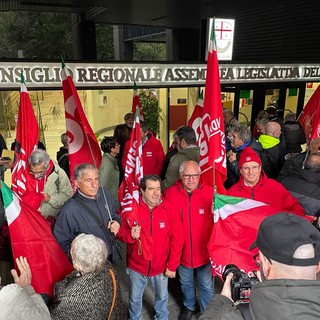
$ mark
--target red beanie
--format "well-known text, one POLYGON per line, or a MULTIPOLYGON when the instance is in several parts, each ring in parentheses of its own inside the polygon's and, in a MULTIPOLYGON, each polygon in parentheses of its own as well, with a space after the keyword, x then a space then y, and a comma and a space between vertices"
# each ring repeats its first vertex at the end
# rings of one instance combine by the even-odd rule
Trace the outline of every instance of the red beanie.
POLYGON ((252 161, 259 163, 259 165, 262 165, 262 163, 260 158, 256 152, 249 146, 242 150, 238 164, 240 170, 244 163, 252 161))

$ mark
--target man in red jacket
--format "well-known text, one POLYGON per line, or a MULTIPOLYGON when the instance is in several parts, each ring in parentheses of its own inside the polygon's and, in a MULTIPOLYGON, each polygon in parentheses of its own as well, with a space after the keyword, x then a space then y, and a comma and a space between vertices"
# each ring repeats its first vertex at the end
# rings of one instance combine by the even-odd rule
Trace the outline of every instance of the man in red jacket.
POLYGON ((179 203, 185 241, 178 270, 183 297, 184 309, 179 318, 181 320, 191 320, 196 307, 196 294, 194 276, 196 275, 199 289, 200 303, 200 311, 202 313, 211 299, 214 293, 213 280, 207 247, 210 237, 213 225, 212 202, 214 193, 212 187, 202 184, 200 180, 200 175, 201 171, 198 163, 194 161, 184 161, 179 167, 180 178, 176 184, 165 190, 165 198, 174 203, 179 203))
MULTIPOLYGON (((162 169, 163 164, 165 156, 161 142, 157 139, 154 136, 148 129, 146 122, 140 120, 140 129, 142 149, 143 167, 143 172, 145 176, 150 174, 161 175, 162 169)), ((125 168, 127 157, 129 150, 129 141, 126 141, 125 147, 122 159, 122 167, 125 168)))
POLYGON ((261 160, 254 150, 250 147, 246 147, 241 154, 238 164, 241 175, 240 180, 227 191, 227 196, 232 196, 252 199, 267 203, 280 212, 289 212, 304 216, 305 215, 304 210, 296 198, 293 198, 289 191, 283 187, 280 183, 273 179, 268 178, 262 169, 262 164, 261 160))
POLYGON ((155 299, 154 306, 156 314, 154 319, 163 320, 168 320, 168 278, 174 278, 176 274, 176 270, 180 262, 180 258, 184 240, 179 212, 176 207, 161 197, 160 177, 153 175, 147 175, 140 182, 142 196, 140 198, 139 205, 136 213, 129 214, 124 218, 122 226, 117 234, 117 238, 127 243, 127 271, 129 278, 129 320, 141 320, 142 299, 144 290, 149 278, 155 290, 155 299))

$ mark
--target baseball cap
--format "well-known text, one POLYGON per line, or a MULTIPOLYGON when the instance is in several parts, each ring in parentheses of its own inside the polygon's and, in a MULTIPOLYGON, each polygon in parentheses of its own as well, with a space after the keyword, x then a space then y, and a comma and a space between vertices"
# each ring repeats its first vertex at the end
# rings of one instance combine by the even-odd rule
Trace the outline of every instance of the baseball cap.
POLYGON ((257 164, 262 165, 261 159, 260 158, 258 154, 249 146, 245 148, 241 152, 238 164, 239 169, 241 169, 244 163, 253 161, 259 163, 257 164))
POLYGON ((250 247, 250 249, 257 247, 266 257, 283 264, 294 266, 313 266, 319 264, 320 250, 320 232, 306 219, 294 214, 286 213, 279 213, 268 217, 263 220, 259 227, 257 239, 250 247), (304 244, 313 244, 315 249, 315 257, 302 259, 292 257, 297 249, 304 244))

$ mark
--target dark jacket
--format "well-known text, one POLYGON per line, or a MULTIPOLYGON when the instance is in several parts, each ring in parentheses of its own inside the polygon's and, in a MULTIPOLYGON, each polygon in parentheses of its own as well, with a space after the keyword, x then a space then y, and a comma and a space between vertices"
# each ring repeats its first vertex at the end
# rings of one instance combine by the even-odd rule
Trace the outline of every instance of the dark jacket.
POLYGON ((59 165, 66 173, 69 179, 70 179, 69 159, 68 153, 68 149, 64 147, 60 147, 59 151, 57 153, 56 158, 59 165))
MULTIPOLYGON (((91 234, 105 241, 107 245, 109 254, 111 250, 110 240, 102 230, 95 219, 91 215, 87 208, 89 208, 93 211, 104 226, 107 226, 110 219, 105 206, 105 200, 100 187, 96 199, 87 198, 80 194, 79 191, 70 199, 66 202, 59 212, 54 229, 54 235, 57 241, 67 255, 70 256, 70 248, 72 242, 76 236, 82 233, 91 234)), ((115 220, 121 223, 121 219, 117 214, 115 210, 115 202, 109 190, 104 189, 112 220, 115 220)))
POLYGON ((259 141, 262 145, 263 149, 262 154, 262 166, 264 171, 269 178, 276 179, 278 176, 285 162, 285 150, 282 145, 279 139, 272 136, 262 134, 259 138, 259 141))
POLYGON ((286 141, 286 153, 299 153, 302 151, 301 144, 304 144, 306 141, 304 131, 300 123, 296 121, 287 121, 283 124, 283 128, 286 141))
POLYGON ((320 213, 320 173, 313 172, 308 170, 302 169, 299 176, 291 176, 285 177, 280 181, 286 189, 289 190, 292 195, 297 198, 300 204, 305 210, 305 214, 314 216, 318 213, 320 213))
POLYGON ((299 176, 302 169, 303 163, 306 158, 307 154, 307 152, 303 152, 296 155, 287 159, 278 176, 277 181, 281 182, 284 177, 291 176, 299 176))
MULTIPOLYGON (((251 315, 253 320, 260 320, 264 319, 277 320, 314 320, 319 319, 320 309, 319 298, 320 282, 317 280, 289 280, 277 279, 275 280, 269 280, 253 285, 251 293, 249 306, 251 315)), ((241 320, 245 319, 237 306, 229 299, 221 295, 215 295, 199 320, 241 320)))

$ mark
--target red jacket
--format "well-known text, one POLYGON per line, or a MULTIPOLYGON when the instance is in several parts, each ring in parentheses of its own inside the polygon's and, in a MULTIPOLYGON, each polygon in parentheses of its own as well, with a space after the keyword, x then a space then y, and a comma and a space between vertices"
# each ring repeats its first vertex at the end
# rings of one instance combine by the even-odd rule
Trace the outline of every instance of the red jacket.
POLYGON ((213 225, 213 217, 212 208, 214 191, 212 187, 200 183, 198 189, 194 190, 190 196, 184 188, 181 180, 177 180, 176 184, 166 189, 164 196, 165 198, 173 203, 178 204, 180 209, 180 215, 182 222, 185 241, 183 249, 180 263, 186 267, 191 268, 195 268, 207 264, 209 261, 209 255, 207 247, 210 238, 213 225))
MULTIPOLYGON (((160 176, 165 156, 161 142, 157 139, 154 136, 151 132, 148 132, 148 139, 142 148, 143 173, 145 176, 149 174, 155 174, 160 176)), ((121 161, 123 169, 125 170, 126 161, 129 148, 129 139, 125 145, 123 156, 121 161)))
MULTIPOLYGON (((138 213, 138 223, 145 231, 149 231, 152 238, 153 243, 151 244, 152 260, 145 260, 142 256, 138 254, 138 241, 131 237, 131 230, 128 223, 124 220, 117 235, 120 240, 127 243, 127 266, 133 270, 145 276, 154 276, 165 272, 167 267, 170 271, 175 271, 180 263, 180 258, 184 240, 178 209, 163 198, 161 203, 151 211, 146 203, 140 197, 140 201, 138 213)), ((144 245, 142 242, 142 250, 144 245)))
POLYGON ((281 212, 289 212, 297 214, 303 216, 305 215, 304 210, 296 198, 292 197, 292 196, 288 190, 284 188, 282 184, 273 179, 268 178, 262 171, 259 182, 253 187, 247 186, 244 184, 244 180, 242 176, 241 176, 239 181, 235 184, 227 191, 227 195, 252 199, 264 202, 270 205, 281 212))

